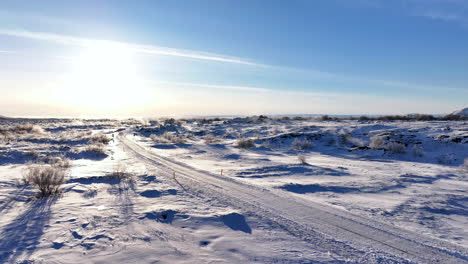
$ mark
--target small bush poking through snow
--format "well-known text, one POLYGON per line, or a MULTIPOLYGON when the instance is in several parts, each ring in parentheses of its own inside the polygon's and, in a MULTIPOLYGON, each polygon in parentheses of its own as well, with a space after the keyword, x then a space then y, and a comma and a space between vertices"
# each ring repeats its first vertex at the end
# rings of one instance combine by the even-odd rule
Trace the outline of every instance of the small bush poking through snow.
POLYGON ((467 157, 464 161, 463 168, 464 166, 465 170, 467 170, 468 172, 468 159, 467 157))
POLYGON ((26 184, 31 184, 35 186, 40 192, 39 197, 46 197, 60 192, 60 187, 65 181, 66 170, 64 168, 48 165, 32 165, 28 167, 23 176, 23 182, 26 184))
POLYGON ((150 137, 153 141, 158 142, 167 143, 182 144, 186 143, 186 139, 183 137, 176 135, 173 134, 169 132, 165 132, 165 133, 160 136, 159 136, 152 134, 150 137))
POLYGON ((99 134, 95 134, 90 137, 90 142, 93 143, 98 143, 107 144, 109 143, 111 139, 107 136, 101 133, 97 133, 99 134))
POLYGON ((45 132, 43 128, 37 125, 33 125, 31 131, 30 131, 31 133, 40 134, 45 134, 45 132))
POLYGON ((127 167, 124 165, 126 164, 118 163, 114 168, 112 173, 111 173, 106 176, 113 179, 126 180, 133 181, 133 174, 132 174, 127 171, 127 167))
POLYGON ((384 141, 382 137, 378 136, 373 136, 370 140, 369 148, 370 147, 372 149, 383 149, 384 145, 384 141))
POLYGON ((206 144, 215 144, 220 142, 219 138, 214 137, 216 136, 210 135, 206 135, 204 138, 205 145, 206 144))
POLYGON ((311 148, 312 147, 312 143, 307 139, 297 139, 297 138, 293 141, 293 143, 292 145, 294 149, 301 150, 306 150, 311 148))
POLYGON ((413 145, 412 150, 412 154, 417 157, 423 157, 424 155, 424 150, 422 146, 423 145, 418 144, 417 145, 413 145))
POLYGON ((105 145, 101 143, 95 143, 97 144, 87 145, 89 146, 85 147, 84 152, 88 152, 100 155, 104 155, 106 154, 105 145))
POLYGON ((34 133, 35 134, 44 134, 45 132, 41 127, 37 125, 27 124, 23 124, 21 125, 17 125, 14 127, 10 129, 10 131, 16 134, 34 133))
POLYGON ((41 155, 38 151, 34 150, 30 150, 30 151, 25 152, 25 156, 27 156, 33 159, 38 159, 41 155))
POLYGON ((308 164, 305 156, 301 155, 298 155, 297 158, 299 162, 300 163, 304 165, 308 164))
POLYGON ((385 150, 392 154, 401 154, 406 152, 406 146, 403 144, 396 142, 387 142, 389 143, 385 144, 385 150))
POLYGON ((437 157, 436 158, 437 162, 440 164, 448 165, 453 164, 454 160, 455 159, 453 154, 444 154, 437 157))
POLYGON ((241 138, 237 140, 237 147, 241 148, 245 148, 245 149, 254 147, 255 145, 253 140, 251 139, 241 138))
POLYGON ((41 162, 43 162, 50 165, 61 168, 66 169, 70 168, 71 166, 70 160, 64 157, 58 156, 48 156, 41 159, 41 162))
POLYGON ((262 146, 266 148, 271 149, 273 148, 272 144, 270 140, 265 140, 262 145, 262 146))

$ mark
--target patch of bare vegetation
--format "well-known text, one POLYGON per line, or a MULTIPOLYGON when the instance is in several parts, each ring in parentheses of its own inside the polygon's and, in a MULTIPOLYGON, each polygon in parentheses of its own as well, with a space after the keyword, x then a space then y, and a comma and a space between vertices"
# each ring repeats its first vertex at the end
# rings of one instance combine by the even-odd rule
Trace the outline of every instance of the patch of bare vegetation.
POLYGON ((305 156, 301 155, 298 155, 297 158, 299 162, 299 163, 304 165, 308 164, 305 156))
POLYGON ((96 144, 88 145, 80 152, 84 152, 93 153, 99 155, 106 155, 106 151, 105 146, 103 143, 94 143, 96 144))
POLYGON ((237 147, 246 149, 250 148, 255 147, 254 141, 252 139, 246 138, 241 138, 236 141, 237 147))
POLYGON ((41 136, 46 134, 45 130, 41 127, 37 125, 29 124, 20 124, 13 126, 4 128, 0 128, 0 136, 7 140, 10 139, 21 136, 26 136, 30 137, 41 136))
POLYGON ((306 139, 300 139, 296 138, 293 142, 292 145, 294 149, 299 150, 307 150, 311 148, 312 148, 312 142, 310 140, 306 139))
POLYGON ((24 184, 30 184, 37 188, 39 192, 38 197, 41 198, 60 193, 61 192, 60 187, 64 184, 66 175, 68 170, 62 167, 46 164, 33 164, 28 166, 23 175, 23 179, 22 180, 24 184))
POLYGON ((402 154, 406 152, 406 145, 403 144, 398 142, 389 142, 385 144, 385 150, 390 153, 393 154, 402 154))
POLYGON ((411 152, 414 156, 419 157, 423 157, 425 155, 424 150, 421 144, 416 144, 412 146, 411 152))
POLYGON ((66 169, 68 169, 71 167, 71 163, 69 159, 65 157, 61 156, 47 156, 45 157, 40 159, 40 162, 51 165, 55 167, 66 169))
POLYGON ((93 144, 100 143, 105 145, 109 143, 112 140, 109 137, 101 133, 99 133, 92 135, 89 139, 90 143, 93 144))
POLYGON ((220 142, 221 140, 218 138, 210 134, 204 137, 204 140, 205 144, 216 144, 220 142))
POLYGON ((371 137, 370 141, 369 148, 376 150, 383 149, 384 147, 384 139, 380 136, 376 135, 376 136, 371 137))
POLYGON ((450 165, 454 163, 455 158, 453 154, 443 154, 436 157, 436 161, 440 164, 446 165, 450 165))
POLYGON ((262 144, 262 146, 266 148, 271 149, 273 148, 273 146, 270 140, 265 140, 262 144))
POLYGON ((112 179, 125 180, 134 182, 134 177, 132 173, 128 172, 127 166, 126 165, 122 163, 118 163, 118 164, 114 166, 114 168, 112 172, 105 176, 112 179))
POLYGON ((187 142, 186 138, 169 132, 166 132, 160 136, 153 134, 150 136, 151 140, 156 141, 154 142, 166 143, 183 144, 187 142))
MULTIPOLYGON (((370 141, 369 148, 376 150, 384 150, 389 153, 394 154, 402 154, 407 152, 407 146, 404 144, 400 142, 392 141, 386 141, 383 136, 376 135, 372 137, 371 137, 370 141)), ((411 148, 411 152, 414 156, 421 157, 424 155, 424 150, 423 152, 422 146, 414 145, 412 149, 411 148)))

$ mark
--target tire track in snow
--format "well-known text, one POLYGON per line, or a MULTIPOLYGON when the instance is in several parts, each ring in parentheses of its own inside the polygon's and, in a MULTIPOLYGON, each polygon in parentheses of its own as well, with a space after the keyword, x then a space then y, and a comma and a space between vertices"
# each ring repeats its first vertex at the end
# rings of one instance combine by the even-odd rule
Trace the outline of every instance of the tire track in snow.
POLYGON ((429 238, 360 216, 355 215, 333 207, 308 201, 279 190, 268 189, 248 184, 229 178, 196 169, 189 166, 155 154, 138 144, 128 139, 124 132, 117 137, 125 147, 137 157, 148 165, 156 167, 169 177, 175 172, 177 176, 177 181, 190 190, 219 200, 237 208, 278 225, 291 234, 310 243, 312 247, 320 251, 329 252, 356 263, 369 263, 368 256, 375 255, 379 257, 384 261, 378 263, 439 263, 444 264, 457 263, 468 263, 468 256, 467 249, 445 242, 429 238))

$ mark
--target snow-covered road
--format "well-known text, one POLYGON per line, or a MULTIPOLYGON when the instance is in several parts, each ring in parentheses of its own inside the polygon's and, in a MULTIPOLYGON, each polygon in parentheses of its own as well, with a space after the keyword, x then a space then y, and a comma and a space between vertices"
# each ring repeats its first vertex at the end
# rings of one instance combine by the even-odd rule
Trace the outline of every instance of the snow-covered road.
POLYGON ((309 201, 280 190, 261 187, 223 176, 199 170, 182 163, 157 155, 150 150, 136 143, 129 138, 125 132, 117 137, 123 144, 125 150, 149 166, 155 167, 165 176, 172 177, 175 182, 191 192, 215 199, 230 206, 235 207, 249 215, 253 215, 277 225, 298 238, 306 241, 314 248, 319 251, 328 252, 348 258, 351 262, 366 263, 369 255, 381 257, 380 263, 468 263, 468 250, 462 247, 430 238, 364 217, 355 215, 329 206, 309 201))

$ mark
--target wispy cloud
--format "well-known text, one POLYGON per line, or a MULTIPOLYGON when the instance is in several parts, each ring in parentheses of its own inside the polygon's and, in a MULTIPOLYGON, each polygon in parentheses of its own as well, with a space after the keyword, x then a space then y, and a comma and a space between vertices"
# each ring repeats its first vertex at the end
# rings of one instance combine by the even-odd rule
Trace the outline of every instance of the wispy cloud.
POLYGON ((406 15, 422 17, 429 19, 454 22, 466 25, 468 24, 468 1, 464 0, 396 0, 392 1, 384 0, 353 0, 353 3, 358 5, 376 8, 384 8, 394 10, 402 13, 406 15))
POLYGON ((161 85, 181 86, 184 87, 196 87, 214 89, 230 90, 237 91, 259 92, 265 93, 266 92, 272 92, 273 90, 268 88, 254 87, 250 86, 228 85, 207 84, 195 83, 182 82, 160 81, 147 81, 150 83, 161 85))
POLYGON ((116 41, 100 40, 84 38, 66 35, 54 34, 50 33, 25 31, 0 29, 0 35, 46 41, 67 45, 83 46, 84 47, 99 44, 115 45, 124 47, 135 52, 152 55, 158 55, 180 57, 192 59, 203 60, 227 63, 238 64, 252 66, 265 66, 246 59, 198 51, 178 49, 150 45, 146 45, 123 42, 116 41))
MULTIPOLYGON (((250 59, 232 57, 216 54, 197 51, 169 48, 150 45, 146 45, 124 42, 91 39, 72 36, 40 32, 9 30, 0 29, 0 35, 37 40, 45 41, 67 45, 87 47, 91 45, 102 44, 116 45, 124 47, 135 52, 151 55, 157 55, 172 56, 192 59, 244 65, 249 66, 274 73, 286 73, 293 76, 296 75, 305 76, 309 79, 327 79, 337 81, 353 83, 365 83, 374 85, 378 87, 392 87, 407 90, 440 91, 452 90, 465 93, 468 92, 468 88, 463 88, 440 86, 436 86, 425 84, 411 83, 399 80, 372 79, 365 77, 348 75, 345 73, 339 73, 327 72, 311 69, 305 69, 257 63, 250 59)), ((171 82, 171 85, 198 87, 217 89, 258 92, 269 92, 281 89, 274 89, 259 87, 236 85, 223 85, 171 82)), ((54 56, 53 59, 69 60, 71 59, 63 56, 54 56)), ((14 51, 4 50, 0 50, 0 53, 17 53, 14 51)), ((291 90, 288 86, 283 90, 291 90)), ((418 1, 416 0, 401 0, 404 1, 418 1)), ((327 89, 323 87, 319 90, 327 89)), ((438 1, 436 0, 427 0, 430 1, 438 1)), ((367 1, 373 2, 372 0, 367 1)))

